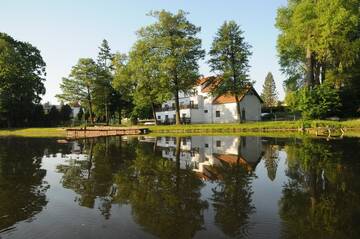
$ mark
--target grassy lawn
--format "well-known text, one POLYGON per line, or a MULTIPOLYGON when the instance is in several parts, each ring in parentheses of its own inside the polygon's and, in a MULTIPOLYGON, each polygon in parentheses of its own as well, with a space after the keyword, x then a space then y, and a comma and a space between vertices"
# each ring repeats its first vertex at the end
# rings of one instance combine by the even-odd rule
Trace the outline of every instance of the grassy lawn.
POLYGON ((306 128, 326 127, 341 128, 360 130, 360 120, 336 121, 314 120, 312 121, 275 121, 253 122, 238 124, 202 124, 180 125, 169 125, 153 126, 149 126, 149 128, 153 133, 159 132, 159 133, 168 131, 177 132, 230 132, 234 131, 236 132, 241 131, 245 132, 270 131, 296 131, 302 126, 306 128))
MULTIPOLYGON (((299 127, 303 126, 305 128, 327 127, 328 126, 336 129, 345 128, 347 132, 345 135, 360 136, 360 119, 355 120, 339 121, 326 121, 322 120, 304 121, 276 121, 256 122, 237 124, 201 124, 179 125, 144 126, 150 129, 152 135, 168 135, 173 133, 187 135, 223 135, 240 134, 238 133, 249 135, 281 137, 289 137, 302 134, 298 132, 299 127)), ((57 127, 59 128, 34 128, 12 129, 11 130, 5 129, 0 129, 0 136, 42 137, 66 137, 66 132, 64 128, 57 127)))
POLYGON ((0 137, 3 136, 12 136, 31 137, 65 137, 66 133, 64 128, 24 128, 20 129, 10 129, 12 130, 4 129, 0 129, 0 137))

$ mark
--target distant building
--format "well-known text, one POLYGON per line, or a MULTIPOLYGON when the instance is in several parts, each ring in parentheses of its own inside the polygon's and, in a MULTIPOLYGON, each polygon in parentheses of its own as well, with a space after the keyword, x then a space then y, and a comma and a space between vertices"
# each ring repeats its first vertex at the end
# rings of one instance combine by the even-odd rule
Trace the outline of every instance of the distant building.
MULTIPOLYGON (((44 113, 47 114, 51 111, 49 110, 54 106, 55 106, 58 111, 62 110, 61 109, 61 105, 57 105, 53 105, 48 102, 47 102, 43 104, 44 113)), ((72 111, 71 116, 71 118, 76 118, 80 111, 81 107, 79 104, 77 104, 72 106, 71 107, 72 111)))
MULTIPOLYGON (((180 110, 180 116, 183 122, 190 123, 229 123, 238 122, 236 102, 235 96, 229 95, 214 96, 209 93, 214 84, 208 82, 213 82, 214 77, 206 77, 199 80, 197 85, 190 94, 185 94, 181 92, 179 96, 180 110)), ((244 92, 240 99, 241 117, 242 121, 257 121, 261 120, 261 108, 262 100, 256 91, 253 87, 244 88, 244 92)), ((162 104, 161 109, 158 109, 156 113, 156 120, 161 123, 175 123, 175 101, 172 99, 162 104)))

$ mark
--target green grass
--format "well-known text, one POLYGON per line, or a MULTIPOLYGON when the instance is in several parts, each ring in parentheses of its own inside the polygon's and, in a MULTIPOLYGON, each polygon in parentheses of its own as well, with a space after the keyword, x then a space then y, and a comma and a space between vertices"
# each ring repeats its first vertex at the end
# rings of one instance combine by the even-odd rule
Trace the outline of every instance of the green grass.
POLYGON ((339 129, 342 128, 348 131, 360 131, 360 120, 335 121, 323 120, 314 120, 310 121, 275 121, 257 122, 253 122, 238 124, 202 124, 180 125, 169 125, 149 126, 150 131, 154 134, 179 133, 182 134, 211 134, 216 133, 220 134, 227 133, 225 134, 234 133, 248 133, 261 135, 263 134, 290 135, 298 134, 298 130, 302 127, 306 129, 313 129, 318 127, 323 128, 330 127, 333 129, 340 131, 339 129))
MULTIPOLYGON (((303 134, 297 130, 302 126, 308 129, 313 129, 317 127, 329 127, 337 129, 343 128, 346 132, 345 135, 348 136, 360 137, 360 119, 355 120, 339 121, 312 120, 314 121, 278 121, 256 122, 237 124, 202 124, 178 125, 144 126, 149 128, 153 136, 174 134, 179 135, 239 135, 279 137, 291 137, 303 134)), ((64 128, 25 128, 21 129, 14 129, 8 130, 6 129, 0 130, 0 136, 42 137, 58 137, 56 138, 66 137, 66 132, 64 128)))
POLYGON ((3 136, 10 136, 29 137, 44 137, 44 138, 48 137, 52 137, 61 138, 66 136, 66 132, 64 128, 22 128, 20 129, 9 129, 11 130, 5 129, 0 129, 0 137, 3 136))

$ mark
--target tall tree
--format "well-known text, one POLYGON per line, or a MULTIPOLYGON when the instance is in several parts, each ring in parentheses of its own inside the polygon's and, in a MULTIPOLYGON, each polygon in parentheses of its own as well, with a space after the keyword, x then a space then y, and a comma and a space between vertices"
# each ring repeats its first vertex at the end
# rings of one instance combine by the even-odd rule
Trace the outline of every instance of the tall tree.
POLYGON ((276 88, 275 82, 273 76, 271 72, 269 72, 266 77, 263 86, 263 90, 261 96, 264 102, 264 105, 267 107, 272 107, 277 105, 278 99, 278 94, 276 88))
POLYGON ((131 72, 132 77, 135 82, 136 86, 134 96, 135 110, 140 110, 142 111, 148 107, 151 108, 153 117, 156 123, 156 105, 162 104, 165 99, 169 98, 169 94, 166 89, 163 82, 161 80, 161 72, 159 68, 159 61, 158 57, 154 51, 155 47, 150 44, 152 43, 142 40, 138 40, 133 47, 130 53, 129 65, 131 72))
POLYGON ((0 33, 0 126, 5 124, 9 127, 16 126, 22 126, 30 119, 34 104, 38 104, 41 99, 41 95, 45 94, 45 88, 43 84, 45 80, 45 64, 38 49, 29 43, 18 41, 4 33, 0 33))
POLYGON ((155 23, 145 27, 139 31, 139 37, 150 44, 154 47, 153 51, 157 56, 160 71, 162 76, 162 80, 167 87, 168 91, 174 96, 176 112, 176 124, 180 124, 180 113, 179 94, 180 92, 187 93, 193 88, 199 76, 199 66, 198 61, 203 58, 205 53, 201 46, 201 41, 197 36, 201 29, 188 21, 186 17, 187 13, 181 10, 174 14, 163 10, 152 12, 149 14, 158 20, 155 23))
POLYGON ((111 53, 111 49, 106 39, 104 39, 100 47, 99 46, 99 51, 97 59, 97 63, 103 71, 102 77, 98 79, 95 90, 96 92, 96 101, 98 101, 98 105, 100 108, 100 112, 104 111, 106 123, 109 124, 109 107, 111 98, 111 94, 112 94, 114 90, 112 87, 113 74, 112 76, 114 54, 111 53))
POLYGON ((239 124, 241 121, 240 96, 243 94, 245 89, 250 86, 251 83, 247 75, 249 66, 248 63, 251 53, 249 44, 245 42, 242 31, 237 23, 233 21, 225 22, 219 29, 213 41, 210 52, 210 58, 209 62, 212 71, 218 74, 220 77, 214 79, 216 87, 212 87, 212 93, 216 95, 230 94, 236 97, 237 109, 239 124))
POLYGON ((132 109, 132 99, 134 88, 134 83, 131 78, 131 73, 128 62, 129 60, 128 56, 124 54, 116 53, 113 61, 114 69, 114 79, 112 84, 115 90, 116 98, 116 102, 119 119, 119 124, 121 124, 122 114, 124 110, 127 110, 126 113, 130 113, 132 109))
POLYGON ((99 74, 99 68, 93 59, 89 58, 81 58, 78 62, 72 69, 70 74, 68 78, 63 78, 62 82, 60 86, 62 93, 56 97, 66 102, 71 103, 80 102, 80 104, 86 106, 88 113, 89 111, 90 119, 91 123, 94 124, 93 102, 94 86, 99 74))
POLYGON ((288 5, 284 7, 279 8, 276 21, 276 26, 281 32, 278 38, 277 46, 280 58, 280 63, 283 71, 289 76, 287 83, 298 82, 301 86, 305 85, 311 88, 324 82, 327 74, 330 71, 340 73, 345 69, 352 66, 359 55, 360 49, 360 33, 359 35, 360 18, 359 5, 357 0, 320 0, 316 1, 310 0, 288 0, 288 5))

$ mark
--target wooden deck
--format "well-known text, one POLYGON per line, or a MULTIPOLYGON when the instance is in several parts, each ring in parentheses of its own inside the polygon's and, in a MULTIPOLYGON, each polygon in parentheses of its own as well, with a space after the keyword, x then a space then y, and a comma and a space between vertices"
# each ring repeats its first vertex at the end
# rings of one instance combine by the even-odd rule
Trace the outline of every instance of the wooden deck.
POLYGON ((149 132, 148 128, 142 127, 87 127, 85 128, 70 128, 66 129, 66 134, 68 139, 69 139, 92 138, 97 137, 116 136, 129 135, 141 135, 146 134, 149 132))

